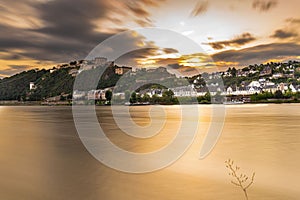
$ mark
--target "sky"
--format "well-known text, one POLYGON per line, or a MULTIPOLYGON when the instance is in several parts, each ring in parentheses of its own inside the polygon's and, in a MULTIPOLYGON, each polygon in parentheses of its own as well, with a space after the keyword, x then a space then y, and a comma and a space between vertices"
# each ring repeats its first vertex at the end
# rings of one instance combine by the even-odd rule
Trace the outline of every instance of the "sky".
POLYGON ((176 70, 189 73, 195 69, 208 70, 214 66, 224 70, 230 67, 241 67, 253 64, 272 62, 281 62, 300 59, 300 0, 166 0, 13 0, 0 0, 0 78, 7 77, 25 70, 36 68, 51 68, 60 63, 67 63, 71 61, 85 59, 95 47, 110 38, 125 31, 119 44, 134 49, 138 46, 140 50, 129 52, 116 59, 117 64, 139 67, 153 67, 164 66, 176 70), (154 36, 143 32, 142 28, 162 28, 171 31, 175 34, 154 36), (186 39, 192 41, 200 48, 191 48, 186 44, 184 48, 177 47, 186 39), (175 40, 179 33, 183 39, 175 40))

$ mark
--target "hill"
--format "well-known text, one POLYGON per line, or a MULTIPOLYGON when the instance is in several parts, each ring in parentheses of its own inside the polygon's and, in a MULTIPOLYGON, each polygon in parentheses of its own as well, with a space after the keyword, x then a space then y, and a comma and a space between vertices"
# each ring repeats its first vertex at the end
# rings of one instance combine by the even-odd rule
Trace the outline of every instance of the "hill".
MULTIPOLYGON (((0 100, 14 100, 23 101, 21 100, 38 101, 43 100, 48 98, 62 95, 66 97, 69 96, 71 99, 75 77, 72 73, 72 71, 77 71, 81 66, 75 63, 68 65, 63 65, 53 69, 49 70, 41 69, 43 70, 32 70, 26 71, 4 79, 0 80, 0 100), (30 90, 30 82, 34 83, 34 89, 30 90)), ((121 76, 114 73, 114 68, 118 66, 112 66, 106 70, 98 83, 97 89, 100 89, 108 87, 114 86, 121 76)), ((83 79, 85 84, 89 86, 91 79, 86 77, 95 77, 95 74, 99 74, 103 68, 97 66, 97 68, 89 70, 84 71, 77 75, 79 80, 83 79)), ((88 86, 82 86, 85 88, 88 86)))

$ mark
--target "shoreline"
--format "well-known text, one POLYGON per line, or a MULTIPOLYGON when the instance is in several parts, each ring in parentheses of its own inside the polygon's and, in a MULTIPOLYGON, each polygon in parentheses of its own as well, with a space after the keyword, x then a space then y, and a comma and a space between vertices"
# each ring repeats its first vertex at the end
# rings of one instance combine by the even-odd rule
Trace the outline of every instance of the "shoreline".
MULTIPOLYGON (((300 103, 300 100, 272 100, 270 101, 266 101, 252 102, 248 102, 236 104, 225 104, 227 103, 221 104, 213 104, 209 103, 201 104, 202 103, 196 104, 157 104, 137 105, 129 105, 134 107, 136 106, 140 106, 159 105, 169 106, 178 105, 234 105, 232 106, 238 105, 242 105, 261 104, 296 104, 300 103)), ((73 104, 69 102, 50 102, 52 103, 42 102, 38 101, 38 102, 33 101, 27 102, 28 101, 23 102, 17 101, 0 101, 0 106, 72 106, 73 104)), ((112 106, 110 105, 95 105, 98 106, 112 106)), ((126 106, 128 105, 124 105, 122 106, 126 106)))

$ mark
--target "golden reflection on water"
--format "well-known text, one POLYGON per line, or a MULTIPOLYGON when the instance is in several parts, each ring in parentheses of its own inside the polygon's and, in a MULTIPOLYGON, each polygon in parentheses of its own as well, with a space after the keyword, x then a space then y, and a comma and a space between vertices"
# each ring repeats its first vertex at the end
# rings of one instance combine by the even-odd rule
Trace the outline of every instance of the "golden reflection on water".
MULTIPOLYGON (((298 159, 300 151, 299 121, 300 117, 300 111, 297 104, 289 105, 259 105, 227 106, 227 115, 222 135, 215 148, 208 157, 203 160, 199 160, 199 154, 202 143, 211 121, 211 106, 199 106, 200 118, 200 124, 197 136, 191 148, 173 165, 157 172, 138 175, 122 173, 105 167, 92 157, 85 149, 77 135, 72 118, 71 107, 0 107, 0 199, 108 199, 122 199, 126 200, 137 199, 146 200, 160 199, 164 200, 199 199, 243 199, 243 193, 231 185, 224 163, 228 158, 234 159, 246 173, 256 172, 256 178, 253 186, 249 191, 249 199, 299 199, 300 160, 298 159)), ((166 122, 161 132, 150 139, 137 139, 122 133, 113 121, 109 107, 97 107, 98 118, 107 135, 112 142, 126 150, 136 152, 147 152, 156 150, 165 146, 173 139, 180 124, 180 114, 179 107, 173 106, 165 106, 166 122)), ((132 118, 138 125, 146 126, 151 122, 147 113, 151 106, 130 108, 132 118)), ((191 120, 198 117, 191 115, 191 120)))

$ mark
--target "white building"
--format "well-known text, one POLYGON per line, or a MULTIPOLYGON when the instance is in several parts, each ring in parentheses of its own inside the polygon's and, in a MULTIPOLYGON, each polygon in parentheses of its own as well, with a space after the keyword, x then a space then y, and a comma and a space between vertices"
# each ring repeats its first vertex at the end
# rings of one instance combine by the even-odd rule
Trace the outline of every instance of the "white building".
POLYGON ((108 61, 107 58, 103 57, 96 57, 94 60, 94 64, 99 66, 100 65, 105 65, 107 62, 108 61))
POLYGON ((230 87, 228 87, 227 90, 227 95, 231 95, 233 93, 233 89, 230 87))
POLYGON ((291 84, 289 87, 293 93, 296 93, 297 91, 293 85, 291 84))
POLYGON ((30 88, 30 90, 32 90, 36 89, 35 83, 34 82, 30 82, 29 86, 30 88))
POLYGON ((257 81, 253 81, 247 86, 251 88, 252 87, 257 87, 257 88, 261 86, 261 84, 257 81))
POLYGON ((192 85, 188 85, 190 86, 185 86, 173 88, 170 89, 174 92, 174 96, 177 97, 197 97, 197 92, 192 85))

